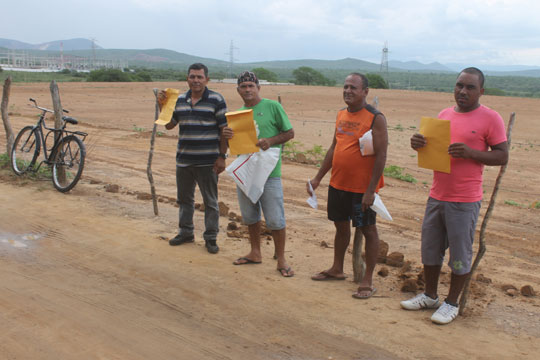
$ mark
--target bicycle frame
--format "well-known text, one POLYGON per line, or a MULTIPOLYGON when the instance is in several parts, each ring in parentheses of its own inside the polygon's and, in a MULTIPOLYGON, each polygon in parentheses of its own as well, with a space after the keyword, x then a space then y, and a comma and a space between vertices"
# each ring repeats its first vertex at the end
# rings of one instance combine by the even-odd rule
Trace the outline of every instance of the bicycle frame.
MULTIPOLYGON (((77 120, 66 116, 62 116, 64 123, 60 129, 46 127, 45 118, 47 112, 54 113, 54 111, 49 109, 38 106, 34 99, 30 98, 29 100, 33 102, 36 108, 42 111, 37 123, 34 128, 40 139, 43 146, 44 161, 43 159, 36 168, 37 171, 43 163, 50 165, 52 164, 51 159, 54 159, 57 150, 62 139, 69 134, 73 134, 79 136, 83 142, 88 134, 80 131, 72 131, 64 129, 68 123, 77 124, 77 120), (48 150, 46 142, 50 134, 54 134, 54 142, 52 148, 48 150), (45 136, 43 128, 49 131, 45 136)), ((67 110, 63 109, 63 112, 68 113, 70 112, 67 110)))

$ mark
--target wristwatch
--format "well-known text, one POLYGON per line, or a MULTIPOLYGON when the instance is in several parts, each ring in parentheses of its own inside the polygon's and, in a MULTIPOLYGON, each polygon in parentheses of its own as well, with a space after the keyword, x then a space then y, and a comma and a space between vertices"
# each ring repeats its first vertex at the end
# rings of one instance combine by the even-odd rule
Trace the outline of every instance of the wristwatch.
POLYGON ((224 159, 225 159, 229 156, 225 153, 219 153, 218 156, 224 159))

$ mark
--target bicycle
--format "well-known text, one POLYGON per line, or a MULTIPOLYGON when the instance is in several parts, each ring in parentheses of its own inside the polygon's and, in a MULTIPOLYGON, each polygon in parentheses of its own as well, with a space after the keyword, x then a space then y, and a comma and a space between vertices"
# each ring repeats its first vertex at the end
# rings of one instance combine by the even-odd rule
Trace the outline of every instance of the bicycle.
MULTIPOLYGON (((29 98, 36 108, 42 111, 37 124, 24 127, 18 134, 13 145, 11 155, 11 166, 16 175, 22 175, 27 172, 37 172, 43 163, 52 168, 52 179, 54 187, 61 192, 67 192, 75 186, 81 177, 85 162, 86 150, 83 142, 88 134, 83 132, 66 130, 66 124, 76 125, 78 121, 71 117, 63 115, 63 126, 59 129, 46 127, 45 119, 46 113, 54 113, 54 111, 38 106, 36 100, 29 98), (36 161, 43 145, 44 159, 36 167, 36 161), (47 141, 52 133, 54 140, 52 148, 48 151, 47 141), (49 130, 45 136, 43 129, 49 130)), ((66 114, 70 111, 62 109, 66 114)))

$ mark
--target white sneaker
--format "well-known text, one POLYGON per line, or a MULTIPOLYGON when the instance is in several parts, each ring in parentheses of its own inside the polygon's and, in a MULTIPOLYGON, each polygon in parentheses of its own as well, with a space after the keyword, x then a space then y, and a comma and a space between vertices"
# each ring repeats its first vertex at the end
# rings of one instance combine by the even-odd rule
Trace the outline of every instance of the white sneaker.
POLYGON ((443 325, 449 323, 454 320, 457 316, 460 308, 449 304, 445 301, 431 317, 432 322, 443 325))
POLYGON ((414 298, 400 302, 402 308, 409 310, 418 310, 426 308, 430 309, 439 308, 440 304, 439 298, 434 299, 424 294, 426 293, 422 293, 415 296, 414 298))

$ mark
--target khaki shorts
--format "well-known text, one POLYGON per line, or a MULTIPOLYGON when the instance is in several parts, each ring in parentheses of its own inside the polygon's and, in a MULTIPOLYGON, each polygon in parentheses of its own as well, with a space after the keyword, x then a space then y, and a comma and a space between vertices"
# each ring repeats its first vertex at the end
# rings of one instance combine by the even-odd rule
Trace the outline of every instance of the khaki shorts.
POLYGON ((446 251, 449 247, 450 256, 448 264, 454 274, 459 275, 463 275, 469 273, 471 268, 473 251, 472 247, 474 240, 476 225, 481 204, 481 201, 468 203, 462 202, 449 202, 436 200, 430 197, 427 202, 422 228, 422 243, 421 247, 422 261, 424 265, 442 265, 446 251))

